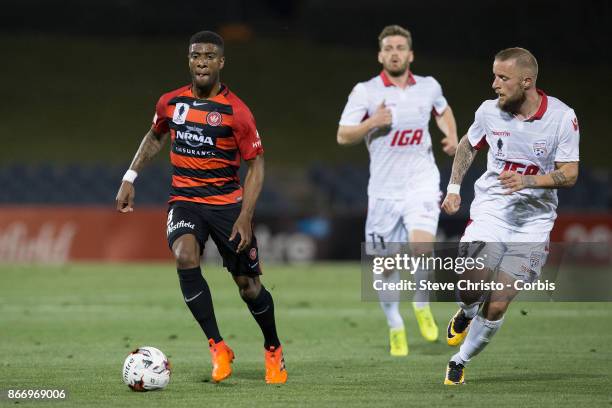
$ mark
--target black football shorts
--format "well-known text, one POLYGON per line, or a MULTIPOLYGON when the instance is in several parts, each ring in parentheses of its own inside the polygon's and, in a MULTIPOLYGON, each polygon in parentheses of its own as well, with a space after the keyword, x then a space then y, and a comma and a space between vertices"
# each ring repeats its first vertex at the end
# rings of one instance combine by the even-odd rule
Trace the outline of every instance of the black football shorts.
POLYGON ((241 211, 241 206, 233 206, 229 207, 221 206, 217 208, 207 205, 183 201, 178 201, 170 204, 168 211, 167 228, 167 238, 170 249, 176 239, 185 234, 193 234, 199 243, 201 256, 209 236, 213 239, 223 260, 223 266, 235 276, 256 276, 262 274, 259 262, 259 254, 255 235, 247 248, 239 253, 235 253, 240 240, 239 234, 233 241, 228 241, 233 227, 241 211))

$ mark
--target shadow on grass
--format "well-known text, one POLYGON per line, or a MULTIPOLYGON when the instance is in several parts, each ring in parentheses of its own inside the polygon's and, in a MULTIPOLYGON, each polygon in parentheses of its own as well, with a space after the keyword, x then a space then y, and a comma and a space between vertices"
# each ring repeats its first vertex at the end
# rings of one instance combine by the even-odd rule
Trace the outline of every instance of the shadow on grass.
POLYGON ((569 381, 574 381, 578 379, 607 379, 605 375, 586 374, 566 373, 548 373, 544 372, 540 373, 522 373, 518 375, 509 371, 507 374, 504 374, 492 376, 478 377, 474 378, 473 382, 480 384, 488 384, 504 382, 508 383, 531 382, 569 381))

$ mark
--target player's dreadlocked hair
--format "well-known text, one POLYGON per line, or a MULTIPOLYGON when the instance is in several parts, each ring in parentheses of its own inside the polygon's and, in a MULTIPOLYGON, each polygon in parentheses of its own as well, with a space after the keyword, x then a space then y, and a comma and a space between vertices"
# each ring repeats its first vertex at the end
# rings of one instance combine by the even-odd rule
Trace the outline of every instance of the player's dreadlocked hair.
POLYGON ((222 37, 216 33, 211 31, 201 31, 196 33, 191 36, 189 44, 190 46, 195 43, 208 43, 216 45, 219 49, 221 53, 223 53, 224 47, 224 41, 222 37))
POLYGON ((382 49, 382 43, 383 39, 389 36, 393 36, 397 35, 405 37, 407 41, 409 48, 412 49, 412 39, 410 31, 398 25, 391 25, 384 27, 378 38, 379 42, 379 45, 382 49))

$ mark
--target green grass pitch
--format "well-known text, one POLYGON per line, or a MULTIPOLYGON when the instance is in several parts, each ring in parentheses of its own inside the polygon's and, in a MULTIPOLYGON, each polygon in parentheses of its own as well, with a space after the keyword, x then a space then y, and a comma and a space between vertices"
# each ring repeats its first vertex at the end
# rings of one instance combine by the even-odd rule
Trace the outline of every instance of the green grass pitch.
MULTIPOLYGON (((388 354, 386 322, 377 303, 360 301, 360 269, 357 263, 322 263, 309 266, 268 266, 262 279, 275 298, 278 327, 284 347, 290 381, 282 387, 264 384, 262 337, 227 273, 217 266, 203 269, 210 284, 221 332, 236 353, 233 376, 219 385, 210 382, 210 360, 205 340, 182 300, 175 271, 172 264, 77 264, 53 267, 0 266, 0 373, 1 405, 24 406, 148 406, 196 407, 379 406, 522 406, 583 406, 612 407, 612 303, 515 303, 508 312, 506 322, 489 347, 468 366, 466 373, 467 386, 446 388, 442 383, 446 363, 453 350, 442 342, 428 344, 420 336, 409 304, 402 305, 410 342, 410 356, 392 359, 388 354), (133 393, 121 381, 122 362, 128 351, 143 344, 158 347, 169 356, 174 366, 171 384, 161 392, 133 393), (64 402, 16 402, 6 400, 6 389, 66 389, 69 397, 64 402)), ((456 306, 446 303, 432 306, 442 332, 456 306)))

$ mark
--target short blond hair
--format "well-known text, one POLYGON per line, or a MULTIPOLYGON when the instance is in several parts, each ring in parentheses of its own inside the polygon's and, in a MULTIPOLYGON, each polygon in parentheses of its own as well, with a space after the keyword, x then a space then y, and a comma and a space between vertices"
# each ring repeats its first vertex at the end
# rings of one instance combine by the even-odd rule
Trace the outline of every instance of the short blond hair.
POLYGON ((538 72, 538 64, 536 59, 532 53, 526 49, 518 47, 512 47, 499 51, 495 56, 495 60, 505 61, 513 59, 519 67, 529 70, 535 78, 537 78, 538 72))
POLYGON ((390 25, 383 28, 383 29, 378 37, 379 43, 379 47, 382 48, 382 42, 384 38, 391 36, 401 36, 406 37, 409 48, 412 49, 412 37, 410 31, 398 25, 390 25))

